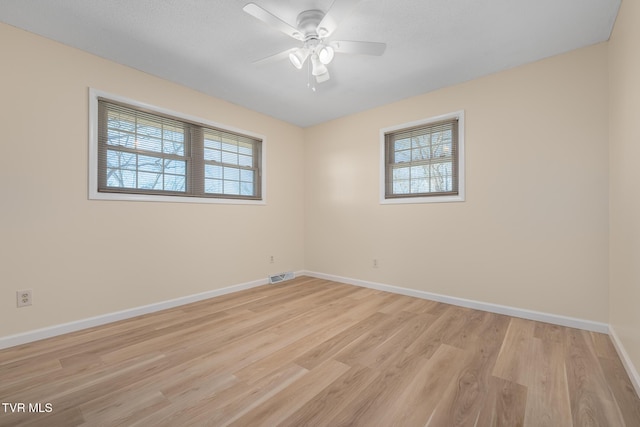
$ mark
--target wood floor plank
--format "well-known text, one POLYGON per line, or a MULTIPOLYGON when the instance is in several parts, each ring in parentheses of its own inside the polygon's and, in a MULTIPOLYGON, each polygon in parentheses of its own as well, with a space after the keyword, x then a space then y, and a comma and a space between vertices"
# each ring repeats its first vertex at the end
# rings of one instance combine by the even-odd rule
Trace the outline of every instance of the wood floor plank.
POLYGON ((229 424, 224 423, 224 425, 237 426, 273 426, 278 425, 295 412, 306 402, 312 399, 348 370, 348 366, 334 360, 330 359, 325 362, 317 366, 313 369, 276 395, 273 400, 267 401, 258 406, 229 424), (281 402, 288 402, 288 405, 282 405, 281 402))
POLYGON ((295 359, 295 363, 308 369, 312 369, 319 364, 332 357, 343 349, 351 344, 355 340, 366 334, 369 330, 389 317, 379 311, 369 315, 359 322, 346 330, 315 347, 299 357, 295 359))
MULTIPOLYGON (((233 372, 235 376, 244 381, 252 383, 280 367, 283 360, 292 360, 301 358, 303 354, 309 354, 312 350, 317 348, 322 344, 353 326, 361 320, 369 304, 361 304, 351 309, 338 312, 329 312, 333 315, 332 319, 321 322, 306 330, 304 336, 296 341, 281 349, 272 353, 241 369, 233 372), (364 306, 365 311, 361 311, 364 306)), ((354 301, 349 304, 355 304, 354 301)))
POLYGON ((455 341, 465 325, 466 321, 464 315, 469 310, 460 307, 448 306, 442 313, 425 332, 415 339, 415 342, 406 350, 410 353, 420 357, 430 358, 442 343, 455 341))
POLYGON ((300 426, 323 425, 324 420, 334 417, 355 397, 359 396, 377 377, 378 373, 367 367, 363 367, 355 366, 333 382, 320 393, 306 403, 295 412, 281 422, 281 426, 288 426, 295 427, 300 426))
POLYGON ((476 327, 468 326, 469 341, 465 349, 466 356, 465 363, 461 363, 460 368, 452 374, 450 384, 444 392, 435 410, 430 419, 430 426, 475 426, 476 421, 490 394, 491 380, 491 372, 498 356, 500 345, 503 341, 509 324, 509 319, 504 316, 483 312, 481 316, 469 316, 468 320, 474 322, 476 327))
POLYGON ((401 327, 416 316, 414 313, 401 312, 388 315, 384 321, 370 328, 367 332, 357 339, 354 340, 351 345, 344 348, 335 355, 334 359, 350 366, 363 364, 365 359, 371 354, 374 353, 374 349, 382 344, 397 333, 401 327))
POLYGON ((543 339, 533 338, 532 343, 533 356, 530 360, 532 364, 529 368, 528 391, 527 403, 525 415, 525 426, 546 427, 565 426, 569 427, 573 425, 568 384, 564 361, 564 348, 560 345, 555 345, 551 342, 543 339))
POLYGON ((640 398, 635 394, 633 386, 621 362, 618 358, 608 357, 598 359, 603 370, 605 377, 618 405, 621 414, 626 426, 631 427, 635 425, 640 425, 640 398))
POLYGON ((398 400, 402 392, 412 381, 420 369, 428 360, 421 357, 415 357, 404 352, 395 356, 393 360, 386 367, 362 393, 352 397, 345 407, 336 415, 326 421, 326 425, 334 427, 360 426, 367 427, 379 424, 379 418, 389 406, 389 402, 398 400))
POLYGON ((405 352, 415 341, 435 320, 436 316, 424 313, 417 313, 415 316, 407 320, 404 325, 401 325, 396 333, 388 339, 384 341, 374 349, 362 355, 360 362, 364 365, 379 369, 383 369, 387 362, 392 359, 395 355, 405 352))
POLYGON ((617 405, 604 377, 604 373, 598 361, 588 332, 575 329, 567 329, 567 353, 564 358, 567 369, 567 378, 570 391, 571 409, 574 426, 604 426, 625 425, 617 405))
POLYGON ((533 363, 534 353, 533 342, 535 327, 535 322, 523 319, 513 318, 510 322, 506 335, 501 347, 500 352, 493 371, 493 375, 504 379, 510 381, 516 382, 527 387, 530 382, 530 367, 533 363))
POLYGON ((175 401, 172 407, 162 409, 151 415, 132 423, 131 427, 191 425, 223 425, 223 421, 228 423, 238 418, 262 403, 271 398, 307 373, 307 370, 294 364, 287 364, 269 375, 262 378, 251 386, 239 381, 221 392, 200 396, 196 399, 192 399, 188 401, 175 401))
POLYGON ((461 368, 469 362, 469 353, 448 345, 442 344, 429 360, 425 361, 416 372, 412 379, 394 399, 390 399, 384 410, 380 410, 375 419, 371 418, 369 426, 377 422, 385 426, 423 426, 428 425, 429 420, 442 398, 442 394, 434 394, 433 389, 444 390, 451 386, 457 386, 451 380, 461 368), (406 407, 411 407, 412 411, 407 411, 406 407))
POLYGON ((527 402, 527 387, 523 386, 519 384, 496 377, 491 377, 489 381, 489 386, 485 401, 474 426, 491 427, 520 427, 524 426, 524 420, 527 402))
POLYGON ((0 351, 0 402, 51 403, 52 413, 21 413, 0 409, 0 426, 179 426, 270 425, 297 426, 505 426, 640 426, 640 402, 612 344, 606 335, 521 319, 309 277, 300 277, 279 284, 263 286, 0 351))
POLYGON ((590 336, 592 340, 594 347, 596 355, 600 358, 605 358, 613 360, 618 360, 618 356, 614 346, 611 340, 607 335, 600 333, 590 332, 590 336))
POLYGON ((156 391, 147 394, 134 390, 127 393, 119 393, 115 396, 109 396, 109 403, 102 399, 98 399, 86 405, 81 405, 80 409, 88 425, 129 425, 134 421, 171 405, 170 400, 160 392, 156 391), (114 412, 120 414, 114 418, 114 412))

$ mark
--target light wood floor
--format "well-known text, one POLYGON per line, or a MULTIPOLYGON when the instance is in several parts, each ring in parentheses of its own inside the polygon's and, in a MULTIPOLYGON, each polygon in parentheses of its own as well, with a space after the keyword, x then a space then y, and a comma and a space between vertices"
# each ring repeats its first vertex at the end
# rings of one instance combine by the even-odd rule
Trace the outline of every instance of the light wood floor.
POLYGON ((0 402, 51 404, 51 413, 8 413, 0 406, 0 425, 87 426, 261 426, 554 426, 640 426, 640 402, 607 336, 316 279, 302 277, 277 285, 270 285, 63 336, 0 351, 0 402))

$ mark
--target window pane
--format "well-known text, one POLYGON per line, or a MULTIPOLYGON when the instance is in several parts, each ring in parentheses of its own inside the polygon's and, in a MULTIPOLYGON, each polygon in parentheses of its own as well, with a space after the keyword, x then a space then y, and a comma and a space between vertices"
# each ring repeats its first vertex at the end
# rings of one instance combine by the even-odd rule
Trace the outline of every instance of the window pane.
POLYGON ((452 134, 451 130, 447 130, 445 131, 437 132, 432 135, 432 142, 435 143, 451 143, 452 139, 452 134))
POLYGON ((222 144, 222 148, 225 150, 233 151, 237 152, 238 148, 238 137, 232 134, 222 134, 221 137, 222 144))
POLYGON ((211 148, 220 150, 221 148, 221 142, 208 134, 205 135, 204 146, 207 148, 211 148))
POLYGON ((410 168, 411 174, 411 178, 415 179, 420 178, 426 178, 428 175, 429 166, 423 165, 419 166, 414 166, 410 168))
POLYGON ((452 164, 448 162, 446 163, 438 163, 431 165, 431 175, 434 176, 444 176, 451 175, 452 173, 452 164))
POLYGON ((236 153, 238 152, 238 144, 233 141, 229 141, 229 139, 224 137, 222 143, 221 148, 222 150, 231 152, 236 153))
POLYGON ((249 196, 253 196, 254 188, 254 187, 252 183, 242 182, 240 188, 240 194, 243 195, 249 196))
POLYGON ((222 161, 221 152, 222 151, 211 149, 205 148, 204 151, 204 156, 205 160, 220 162, 222 161))
POLYGON ((163 128, 163 136, 164 140, 170 142, 174 142, 184 144, 184 128, 175 126, 165 125, 163 128))
POLYGON ((185 176, 170 175, 165 175, 164 182, 164 189, 170 191, 174 191, 185 192, 186 190, 185 180, 185 176))
POLYGON ((223 182, 222 180, 214 179, 205 179, 205 192, 207 193, 222 194, 223 192, 223 182))
POLYGON ((156 120, 151 121, 151 120, 140 118, 138 118, 136 129, 136 132, 140 135, 144 135, 151 136, 156 138, 161 139, 162 135, 162 131, 158 124, 156 120))
POLYGON ((410 172, 411 168, 407 167, 403 167, 401 168, 394 168, 393 171, 393 180, 408 179, 410 178, 410 172))
POLYGON ((222 153, 222 162, 224 163, 236 165, 238 164, 238 154, 236 153, 231 153, 224 151, 222 153))
POLYGON ((240 183, 236 181, 226 181, 225 179, 224 184, 224 194, 235 195, 240 195, 240 183))
POLYGON ((416 161, 428 159, 430 158, 430 155, 429 148, 417 148, 419 149, 415 149, 411 150, 411 159, 412 161, 416 161))
POLYGON ((413 193, 424 193, 429 191, 427 184, 427 181, 424 179, 412 179, 411 182, 411 188, 410 192, 413 193))
POLYGON ((452 191, 452 163, 442 163, 438 164, 432 165, 431 170, 431 179, 432 191, 452 191))
POLYGON ((245 166, 250 167, 253 165, 253 161, 251 156, 241 155, 239 155, 239 157, 238 164, 241 166, 245 166))
POLYGON ((241 170, 240 175, 240 179, 241 181, 253 183, 254 176, 254 172, 251 170, 241 170))
POLYGON ((164 160, 164 172, 173 174, 182 175, 186 175, 186 161, 168 160, 164 160))
POLYGON ((172 154, 180 156, 184 156, 185 152, 185 147, 183 143, 170 141, 165 141, 163 145, 163 152, 167 154, 172 154))
POLYGON ((393 190, 394 194, 408 194, 410 191, 410 181, 408 180, 400 180, 398 181, 394 181, 393 184, 393 190))
POLYGON ((205 177, 207 178, 211 178, 222 179, 223 177, 223 169, 221 166, 209 165, 205 165, 205 177))
POLYGON ((107 144, 116 146, 120 146, 130 148, 135 148, 135 138, 133 134, 115 129, 109 129, 107 139, 108 140, 107 144))
POLYGON ((411 139, 411 143, 413 148, 424 148, 429 146, 429 136, 428 134, 426 135, 419 135, 415 136, 411 139))
POLYGON ((405 150, 407 151, 403 151, 397 152, 395 154, 395 163, 402 163, 409 162, 411 159, 411 150, 405 150))
POLYGON ((135 114, 128 114, 121 111, 116 111, 110 110, 108 116, 108 128, 118 129, 130 132, 135 132, 136 123, 135 114))
POLYGON ((432 151, 433 152, 432 157, 435 158, 440 158, 447 157, 451 155, 451 145, 449 144, 437 144, 433 146, 432 151))
POLYGON ((396 140, 394 144, 394 151, 398 151, 405 150, 411 148, 411 139, 407 138, 404 139, 396 140))
POLYGON ((106 180, 108 186, 118 188, 136 188, 136 172, 134 171, 111 168, 107 168, 107 175, 106 180))
POLYGON ((136 169, 136 155, 131 153, 124 152, 113 150, 107 150, 107 167, 134 170, 136 169))
POLYGON ((162 190, 163 181, 162 180, 162 174, 145 172, 140 172, 138 175, 138 188, 145 189, 162 190))
POLYGON ((253 154, 253 144, 249 144, 243 143, 245 144, 239 144, 239 146, 238 150, 240 154, 249 155, 249 156, 253 154))
POLYGON ((145 135, 138 135, 135 141, 135 148, 137 149, 156 152, 162 152, 162 141, 160 138, 156 138, 145 135))
POLYGON ((223 169, 223 176, 225 181, 228 180, 240 181, 240 177, 239 170, 235 168, 225 167, 223 169))
POLYGON ((162 167, 163 159, 158 157, 144 156, 140 155, 138 158, 138 169, 141 171, 162 172, 162 167))

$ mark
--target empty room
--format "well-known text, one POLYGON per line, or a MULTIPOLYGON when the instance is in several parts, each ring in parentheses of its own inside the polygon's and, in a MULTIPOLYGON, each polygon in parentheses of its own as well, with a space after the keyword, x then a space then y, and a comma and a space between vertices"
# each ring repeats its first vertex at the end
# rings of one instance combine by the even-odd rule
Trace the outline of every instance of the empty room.
POLYGON ((286 0, 156 1, 0 0, 0 149, 0 426, 640 426, 640 147, 640 3, 636 0, 489 1, 453 0, 286 0))

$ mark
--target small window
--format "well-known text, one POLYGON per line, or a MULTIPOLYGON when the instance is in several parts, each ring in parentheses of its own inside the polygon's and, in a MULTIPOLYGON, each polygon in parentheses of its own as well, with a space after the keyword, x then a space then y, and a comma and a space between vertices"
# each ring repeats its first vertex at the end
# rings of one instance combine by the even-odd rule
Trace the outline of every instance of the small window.
POLYGON ((381 130, 381 160, 382 166, 381 203, 418 203, 464 201, 464 172, 463 111, 451 114, 381 130))
POLYGON ((129 200, 210 201, 262 201, 262 139, 165 112, 99 95, 92 90, 92 100, 96 126, 92 126, 92 165, 97 166, 90 168, 91 198, 129 200))

